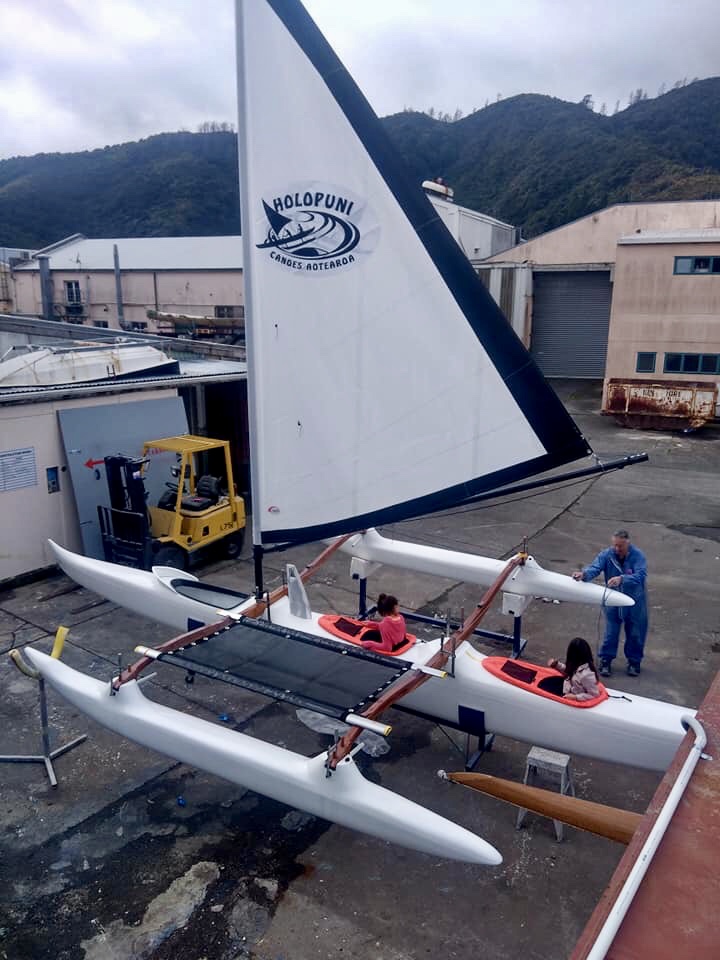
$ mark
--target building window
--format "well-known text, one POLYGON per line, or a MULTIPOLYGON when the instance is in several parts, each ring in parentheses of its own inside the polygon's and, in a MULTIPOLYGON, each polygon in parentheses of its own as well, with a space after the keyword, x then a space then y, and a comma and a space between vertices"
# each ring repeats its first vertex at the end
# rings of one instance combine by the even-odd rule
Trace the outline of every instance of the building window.
POLYGON ((214 308, 214 317, 217 319, 244 319, 244 306, 236 305, 216 305, 214 308))
POLYGON ((698 374, 696 373, 711 374, 720 373, 720 354, 669 353, 665 354, 664 372, 671 373, 698 374))
POLYGON ((655 373, 656 356, 656 352, 637 352, 636 368, 636 372, 641 373, 655 373))
POLYGON ((124 321, 121 325, 122 329, 133 332, 144 332, 148 326, 146 322, 132 321, 124 321))
POLYGON ((110 326, 109 325, 108 321, 100 320, 96 320, 98 321, 93 321, 93 326, 97 328, 107 328, 110 326))
POLYGON ((681 257, 675 257, 674 266, 674 274, 681 275, 699 274, 704 275, 711 274, 720 275, 720 256, 714 256, 692 257, 685 256, 681 257))
POLYGON ((65 300, 66 304, 81 304, 81 293, 79 281, 73 280, 73 281, 64 281, 65 295, 65 300))

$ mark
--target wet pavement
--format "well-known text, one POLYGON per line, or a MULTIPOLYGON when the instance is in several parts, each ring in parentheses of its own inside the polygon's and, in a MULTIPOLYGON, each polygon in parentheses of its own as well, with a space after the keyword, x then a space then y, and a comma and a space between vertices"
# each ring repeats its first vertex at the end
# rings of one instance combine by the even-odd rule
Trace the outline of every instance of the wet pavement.
MULTIPOLYGON (((88 740, 55 762, 60 785, 51 790, 41 764, 0 764, 0 959, 5 960, 308 960, 315 958, 381 960, 432 957, 484 960, 554 960, 568 955, 624 849, 613 843, 566 827, 564 842, 556 843, 551 821, 529 814, 521 831, 514 830, 515 808, 437 779, 437 769, 463 769, 463 737, 395 712, 388 753, 358 758, 366 776, 476 831, 505 856, 501 867, 483 868, 428 857, 327 823, 117 738, 48 691, 54 747, 87 732, 88 740)), ((552 490, 396 525, 383 533, 500 558, 513 554, 525 535, 538 562, 566 574, 591 559, 616 527, 626 526, 649 560, 650 631, 642 675, 628 678, 619 657, 612 683, 619 689, 696 707, 720 667, 718 580, 720 569, 720 432, 715 427, 692 435, 627 431, 600 415, 597 385, 577 382, 555 385, 602 459, 647 449, 650 463, 552 490)), ((159 644, 171 631, 113 606, 59 575, 0 594, 0 754, 39 752, 38 684, 19 674, 5 654, 10 647, 32 643, 47 651, 59 623, 71 627, 63 658, 71 665, 108 680, 116 670, 118 653, 127 663, 136 643, 159 644)), ((331 738, 297 721, 295 709, 201 679, 188 688, 180 672, 161 666, 143 692, 167 705, 310 755, 326 749, 331 738)), ((579 633, 595 645, 603 631, 597 608, 535 601, 523 617, 528 660, 561 655, 569 638, 579 633)), ((384 567, 369 588, 398 594, 404 607, 435 614, 473 609, 481 591, 469 585, 384 567)), ((572 764, 578 796, 643 811, 660 776, 575 757, 572 764)), ((313 608, 352 614, 358 605, 347 557, 332 558, 308 588, 313 608)), ((498 737, 478 769, 515 780, 522 779, 529 745, 498 737)), ((252 588, 252 565, 248 559, 206 567, 199 575, 237 589, 252 588)), ((308 546, 269 559, 268 585, 279 582, 282 562, 304 563, 319 550, 308 546)), ((485 625, 505 631, 512 627, 495 606, 485 625)))

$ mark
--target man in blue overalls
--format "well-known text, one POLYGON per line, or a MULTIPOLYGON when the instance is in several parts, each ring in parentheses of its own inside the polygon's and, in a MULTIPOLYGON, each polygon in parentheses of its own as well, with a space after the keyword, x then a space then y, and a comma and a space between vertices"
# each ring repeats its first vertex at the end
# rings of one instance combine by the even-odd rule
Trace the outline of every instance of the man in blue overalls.
POLYGON ((620 590, 636 602, 633 607, 605 607, 606 625, 604 640, 599 653, 599 673, 603 676, 611 676, 611 663, 617 654, 621 624, 625 626, 625 641, 624 650, 627 661, 627 672, 629 676, 639 676, 648 625, 647 605, 645 587, 647 564, 644 554, 631 544, 628 532, 622 528, 612 535, 612 546, 600 552, 589 566, 573 574, 575 580, 591 581, 602 572, 608 587, 620 590))

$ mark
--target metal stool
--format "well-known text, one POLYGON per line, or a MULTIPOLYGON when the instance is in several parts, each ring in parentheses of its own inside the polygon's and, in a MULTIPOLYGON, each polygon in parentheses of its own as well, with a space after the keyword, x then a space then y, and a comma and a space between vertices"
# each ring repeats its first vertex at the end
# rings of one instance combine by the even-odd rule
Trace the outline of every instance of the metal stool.
MULTIPOLYGON (((569 755, 534 746, 533 746, 527 756, 525 772, 523 783, 533 785, 539 771, 559 778, 560 794, 575 796, 575 791, 571 768, 571 759, 569 755)), ((557 820, 553 820, 556 837, 559 843, 563 838, 563 823, 557 820)), ((528 811, 522 807, 518 812, 516 823, 516 829, 520 829, 528 811)))

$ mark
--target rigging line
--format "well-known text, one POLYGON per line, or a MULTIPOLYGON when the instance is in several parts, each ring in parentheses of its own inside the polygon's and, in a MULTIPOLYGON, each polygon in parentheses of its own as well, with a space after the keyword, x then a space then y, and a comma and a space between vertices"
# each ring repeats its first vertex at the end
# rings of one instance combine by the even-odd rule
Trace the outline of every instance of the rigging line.
MULTIPOLYGON (((531 499, 549 492, 554 492, 585 483, 592 483, 600 477, 586 477, 578 480, 568 481, 564 483, 558 481, 558 485, 545 487, 527 495, 504 499, 499 499, 502 495, 498 493, 498 499, 490 503, 485 503, 481 505, 469 505, 437 512, 431 515, 440 519, 460 516, 509 504, 517 503, 522 501, 531 499)), ((395 521, 397 525, 414 522, 418 518, 409 518, 404 520, 395 521)), ((421 541, 425 539, 429 543, 433 542, 429 537, 423 538, 422 535, 413 533, 413 537, 421 541)), ((455 541, 461 543, 464 541, 455 541)))
MULTIPOLYGON (((590 480, 590 486, 585 490, 579 493, 567 506, 563 508, 538 529, 534 532, 533 537, 539 537, 566 514, 570 511, 573 506, 577 503, 600 478, 601 475, 597 475, 590 480)), ((525 550, 525 545, 527 542, 527 536, 520 545, 516 545, 513 549, 517 551, 518 549, 525 550)), ((505 554, 503 558, 511 554, 505 554)))

